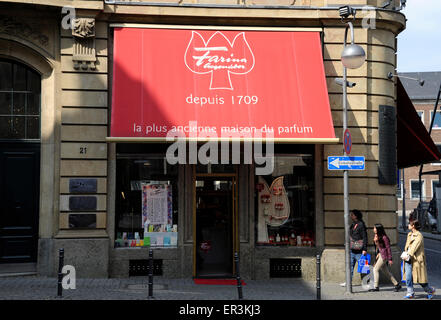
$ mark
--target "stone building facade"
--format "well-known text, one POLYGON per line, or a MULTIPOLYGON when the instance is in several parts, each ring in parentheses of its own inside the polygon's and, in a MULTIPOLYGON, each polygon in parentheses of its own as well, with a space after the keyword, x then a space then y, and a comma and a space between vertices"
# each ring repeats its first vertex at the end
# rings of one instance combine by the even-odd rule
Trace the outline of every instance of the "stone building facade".
MULTIPOLYGON (((299 1, 268 0, 250 1, 211 0, 203 1, 89 1, 23 0, 12 3, 0 0, 0 60, 7 66, 17 63, 36 71, 41 76, 41 131, 39 139, 31 140, 39 146, 40 158, 39 169, 33 173, 39 177, 38 227, 34 231, 37 248, 26 261, 36 263, 38 274, 54 276, 57 271, 58 248, 64 248, 66 264, 75 265, 78 277, 128 277, 131 261, 147 259, 149 249, 116 247, 117 233, 116 219, 118 142, 108 142, 112 107, 113 25, 130 24, 142 25, 227 26, 246 28, 317 28, 322 31, 323 61, 335 133, 340 142, 333 144, 312 144, 305 147, 314 155, 310 178, 314 186, 314 247, 257 246, 253 182, 239 187, 240 214, 236 226, 236 245, 240 255, 242 277, 255 279, 270 278, 270 264, 277 259, 301 259, 302 277, 309 280, 315 279, 315 259, 317 252, 322 254, 322 276, 324 281, 344 282, 344 250, 343 185, 342 172, 327 170, 327 156, 342 155, 342 88, 335 83, 335 78, 342 77, 343 69, 340 58, 345 30, 337 8, 348 1, 303 0, 299 1), (92 227, 84 225, 84 219, 77 228, 75 220, 81 214, 92 220, 92 227), (75 8, 73 19, 68 19, 66 15, 73 12, 70 8, 75 8)), ((397 0, 389 8, 381 9, 382 0, 357 0, 350 3, 359 8, 355 21, 355 42, 363 47, 367 55, 366 63, 360 68, 348 71, 349 81, 356 82, 356 87, 348 89, 348 123, 352 136, 352 155, 366 156, 366 170, 349 172, 349 207, 361 210, 368 228, 369 244, 372 251, 373 224, 382 223, 391 239, 394 256, 398 258, 397 208, 396 185, 379 184, 379 105, 396 106, 396 87, 394 81, 387 78, 387 73, 395 71, 398 34, 406 27, 404 14, 390 8, 400 6, 397 0), (365 28, 368 21, 375 21, 375 28, 365 28)), ((162 274, 167 277, 195 277, 192 192, 187 186, 192 184, 192 168, 186 167, 179 170, 180 197, 177 248, 155 248, 155 259, 162 260, 162 274)), ((238 181, 254 181, 247 165, 238 169, 238 181)), ((151 148, 149 144, 139 148, 151 148)), ((294 149, 302 147, 287 145, 294 149)))

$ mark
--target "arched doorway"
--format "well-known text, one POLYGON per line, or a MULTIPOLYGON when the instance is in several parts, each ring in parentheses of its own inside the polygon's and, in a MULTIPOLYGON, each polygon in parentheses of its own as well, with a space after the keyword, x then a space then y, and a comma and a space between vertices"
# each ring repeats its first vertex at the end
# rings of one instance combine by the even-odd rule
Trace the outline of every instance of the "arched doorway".
POLYGON ((41 75, 24 64, 12 60, 0 58, 0 263, 37 262, 39 205, 40 175, 41 90, 41 75))

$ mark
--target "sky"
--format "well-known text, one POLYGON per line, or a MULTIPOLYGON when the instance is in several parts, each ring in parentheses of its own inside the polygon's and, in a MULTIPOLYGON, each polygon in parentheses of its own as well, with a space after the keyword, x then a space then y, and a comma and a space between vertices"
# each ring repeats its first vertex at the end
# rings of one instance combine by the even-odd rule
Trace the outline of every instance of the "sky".
POLYGON ((406 7, 402 12, 406 15, 407 20, 406 29, 398 35, 397 62, 397 72, 414 72, 437 71, 441 71, 441 0, 407 0, 406 7))

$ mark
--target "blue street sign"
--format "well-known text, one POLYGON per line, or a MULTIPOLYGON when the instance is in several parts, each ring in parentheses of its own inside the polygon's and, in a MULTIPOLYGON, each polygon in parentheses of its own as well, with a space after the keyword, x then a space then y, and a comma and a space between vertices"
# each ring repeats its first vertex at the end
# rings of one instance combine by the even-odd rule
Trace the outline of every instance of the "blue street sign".
POLYGON ((329 156, 328 159, 328 170, 365 170, 365 157, 363 156, 329 156))

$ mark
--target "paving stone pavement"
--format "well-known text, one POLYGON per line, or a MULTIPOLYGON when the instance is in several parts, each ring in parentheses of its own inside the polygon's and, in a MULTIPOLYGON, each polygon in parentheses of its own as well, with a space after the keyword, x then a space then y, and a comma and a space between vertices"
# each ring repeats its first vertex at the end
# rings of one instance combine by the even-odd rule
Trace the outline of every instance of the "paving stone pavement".
MULTIPOLYGON (((121 279, 76 279, 76 289, 64 290, 62 298, 57 298, 57 279, 32 276, 24 277, 10 277, 0 278, 0 300, 144 300, 148 300, 148 277, 137 277, 121 279)), ((192 279, 165 279, 161 277, 154 277, 154 283, 153 300, 238 300, 238 291, 236 285, 195 285, 192 279)), ((244 300, 317 300, 316 282, 293 279, 244 280, 246 284, 242 288, 244 300)), ((380 285, 380 292, 369 292, 360 285, 353 286, 353 294, 346 294, 345 289, 338 284, 321 282, 321 300, 403 300, 405 293, 405 285, 399 293, 394 291, 392 285, 380 285)), ((427 300, 424 292, 417 285, 416 290, 416 300, 427 300)), ((438 295, 433 299, 440 299, 438 295)))

